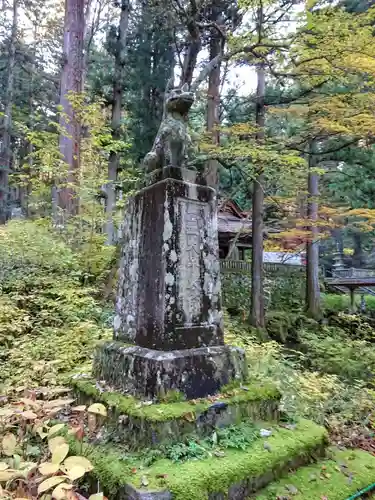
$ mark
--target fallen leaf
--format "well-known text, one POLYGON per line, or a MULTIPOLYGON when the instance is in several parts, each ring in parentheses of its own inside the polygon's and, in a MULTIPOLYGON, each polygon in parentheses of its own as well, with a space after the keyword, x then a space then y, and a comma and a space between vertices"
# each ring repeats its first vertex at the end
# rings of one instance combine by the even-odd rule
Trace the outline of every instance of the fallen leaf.
POLYGON ((290 493, 294 496, 298 494, 299 492, 297 488, 293 485, 286 485, 285 487, 289 493, 290 493))
POLYGON ((38 487, 38 493, 39 495, 51 489, 61 483, 65 481, 66 477, 67 476, 53 476, 43 481, 38 487))
POLYGON ((12 479, 17 475, 17 471, 16 471, 12 469, 10 469, 6 470, 0 471, 0 482, 6 482, 12 479))
POLYGON ((142 476, 141 481, 141 487, 147 487, 149 483, 147 478, 146 476, 142 476))
POLYGON ((21 415, 25 420, 35 420, 37 418, 37 414, 30 410, 29 410, 22 412, 21 415))
POLYGON ((35 409, 37 410, 41 408, 41 401, 37 401, 29 398, 22 398, 21 400, 25 405, 35 409))
POLYGON ((79 413, 86 411, 87 406, 85 405, 81 405, 73 407, 71 409, 72 412, 79 413))
POLYGON ((7 456, 11 456, 13 455, 17 445, 17 441, 15 436, 11 433, 8 433, 3 437, 2 442, 2 447, 3 453, 7 456))
POLYGON ((62 407, 62 408, 73 403, 75 400, 73 399, 66 398, 62 399, 59 399, 46 402, 43 404, 44 409, 53 409, 57 407, 62 407))
POLYGON ((67 497, 67 492, 72 489, 72 485, 67 483, 61 483, 53 490, 52 494, 52 498, 56 499, 57 500, 65 500, 67 497))
POLYGON ((189 412, 185 414, 184 413, 183 417, 186 421, 190 422, 194 422, 195 420, 195 414, 193 412, 189 412))
POLYGON ((225 457, 225 452, 223 451, 218 450, 214 451, 214 454, 215 456, 220 458, 225 457))

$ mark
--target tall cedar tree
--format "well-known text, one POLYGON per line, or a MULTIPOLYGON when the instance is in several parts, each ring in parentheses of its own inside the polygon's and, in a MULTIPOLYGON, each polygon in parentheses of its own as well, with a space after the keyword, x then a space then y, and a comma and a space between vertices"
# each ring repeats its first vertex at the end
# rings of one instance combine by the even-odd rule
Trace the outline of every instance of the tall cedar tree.
POLYGON ((67 172, 62 179, 58 179, 57 196, 56 202, 59 210, 55 214, 55 220, 61 220, 59 215, 63 214, 63 218, 76 215, 79 209, 79 202, 76 190, 79 180, 81 127, 79 118, 73 108, 69 94, 78 94, 82 92, 83 88, 84 60, 85 7, 83 0, 65 0, 64 40, 63 45, 63 66, 61 75, 60 98, 60 104, 62 111, 60 119, 61 130, 59 144, 61 156, 67 167, 67 172))

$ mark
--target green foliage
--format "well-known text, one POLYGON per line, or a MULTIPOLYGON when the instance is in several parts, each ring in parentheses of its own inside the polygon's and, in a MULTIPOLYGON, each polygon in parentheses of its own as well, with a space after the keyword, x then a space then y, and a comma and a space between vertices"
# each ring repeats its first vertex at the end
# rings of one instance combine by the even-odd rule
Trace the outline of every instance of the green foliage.
POLYGON ((184 442, 174 444, 165 448, 164 453, 164 457, 169 459, 174 462, 183 462, 189 460, 197 460, 212 456, 212 451, 219 456, 222 452, 219 450, 232 449, 246 451, 256 440, 260 438, 259 429, 251 423, 243 423, 239 425, 233 425, 228 427, 216 429, 210 437, 202 440, 196 440, 188 439, 184 442))
POLYGON ((235 323, 234 329, 231 323, 227 324, 226 340, 245 349, 251 375, 255 381, 268 382, 275 384, 282 394, 281 407, 290 417, 297 418, 301 416, 312 419, 318 423, 330 425, 339 422, 365 422, 374 405, 373 393, 366 386, 375 370, 373 347, 369 342, 348 339, 344 331, 329 327, 324 327, 310 320, 304 320, 304 326, 298 330, 298 344, 300 351, 285 349, 282 344, 272 341, 260 342, 254 335, 254 331, 249 332, 248 327, 235 323))
POLYGON ((200 444, 195 441, 190 440, 186 443, 179 443, 172 445, 166 449, 165 456, 169 459, 174 462, 182 462, 187 460, 196 459, 201 459, 208 456, 208 450, 200 444))
POLYGON ((19 221, 15 220, 10 222, 5 226, 0 226, 0 265, 1 287, 13 286, 18 281, 22 281, 36 274, 49 273, 57 273, 63 275, 69 274, 74 276, 79 270, 77 260, 73 252, 51 229, 46 222, 42 220, 36 221, 19 221))
POLYGON ((217 444, 222 448, 227 449, 225 448, 244 450, 253 444, 254 441, 260 437, 259 430, 252 423, 243 423, 236 426, 224 427, 216 430, 211 439, 214 445, 217 444))
MULTIPOLYGON (((91 288, 82 285, 87 281, 87 267, 88 254, 84 263, 81 251, 74 252, 45 221, 13 221, 5 226, 0 227, 0 256, 2 277, 1 281, 0 302, 2 306, 0 314, 0 353, 2 368, 0 375, 0 384, 8 388, 23 385, 27 381, 29 387, 37 385, 56 384, 63 382, 76 367, 90 359, 96 343, 103 338, 107 338, 109 332, 103 327, 105 311, 95 298, 96 289, 93 282, 91 288)), ((93 259, 102 262, 94 275, 100 283, 104 274, 106 257, 96 256, 102 251, 99 246, 95 250, 91 247, 93 259)))
MULTIPOLYGON (((265 271, 264 290, 266 306, 268 310, 276 310, 285 309, 294 311, 302 306, 303 300, 304 283, 305 279, 298 269, 294 270, 290 270, 286 273, 275 271, 265 271)), ((246 273, 226 272, 222 275, 222 282, 223 304, 230 312, 238 313, 243 312, 247 317, 250 307, 251 275, 246 273)))
MULTIPOLYGON (((321 294, 322 301, 322 305, 326 316, 333 315, 336 313, 343 312, 348 312, 350 308, 350 298, 349 294, 321 294)), ((365 295, 366 313, 370 315, 375 315, 375 297, 370 295, 365 295)), ((360 296, 356 294, 355 299, 355 304, 358 310, 359 309, 360 303, 360 296)))
POLYGON ((337 374, 344 378, 352 380, 359 379, 368 381, 373 378, 375 371, 375 352, 372 344, 363 340, 355 340, 349 339, 346 332, 335 327, 329 328, 321 328, 320 333, 315 333, 305 330, 301 330, 300 335, 300 339, 307 352, 307 363, 312 369, 321 371, 330 374, 337 374))

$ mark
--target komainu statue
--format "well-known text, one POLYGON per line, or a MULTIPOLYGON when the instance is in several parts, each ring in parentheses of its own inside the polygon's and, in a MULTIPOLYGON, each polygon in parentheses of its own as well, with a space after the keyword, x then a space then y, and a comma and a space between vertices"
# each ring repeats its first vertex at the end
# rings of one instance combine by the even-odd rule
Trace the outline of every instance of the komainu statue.
POLYGON ((180 88, 171 88, 171 82, 169 82, 166 90, 164 102, 164 115, 152 148, 150 152, 146 155, 143 161, 145 170, 149 173, 167 166, 174 166, 181 167, 185 165, 189 158, 189 153, 191 149, 191 139, 187 129, 187 119, 189 111, 194 102, 194 93, 189 91, 187 83, 180 88))

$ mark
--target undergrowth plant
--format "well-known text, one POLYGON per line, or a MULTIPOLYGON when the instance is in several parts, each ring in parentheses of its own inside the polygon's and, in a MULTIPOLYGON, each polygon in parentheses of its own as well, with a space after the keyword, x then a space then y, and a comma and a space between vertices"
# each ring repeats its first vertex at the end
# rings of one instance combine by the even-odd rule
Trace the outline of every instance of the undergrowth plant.
POLYGON ((93 282, 88 288, 85 278, 86 269, 80 265, 79 252, 74 251, 46 221, 11 221, 5 226, 0 226, 0 271, 1 275, 0 298, 0 385, 4 391, 19 386, 58 385, 64 382, 78 366, 90 360, 97 342, 108 337, 110 333, 106 319, 108 315, 106 308, 97 298, 98 284, 93 282))
MULTIPOLYGON (((85 421, 90 422, 90 418, 98 422, 101 417, 106 415, 106 409, 101 405, 93 405, 86 410, 85 406, 72 406, 74 399, 62 398, 47 400, 37 400, 35 391, 27 391, 25 396, 12 400, 0 407, 0 498, 5 499, 22 498, 50 500, 77 500, 81 497, 76 493, 78 484, 86 474, 92 471, 93 467, 88 459, 82 456, 70 455, 70 446, 67 436, 71 435, 82 441, 86 426, 85 421), (64 422, 55 421, 61 414, 65 415, 64 422)), ((101 493, 90 496, 91 500, 105 498, 101 493)), ((87 431, 90 432, 90 424, 87 431)))

